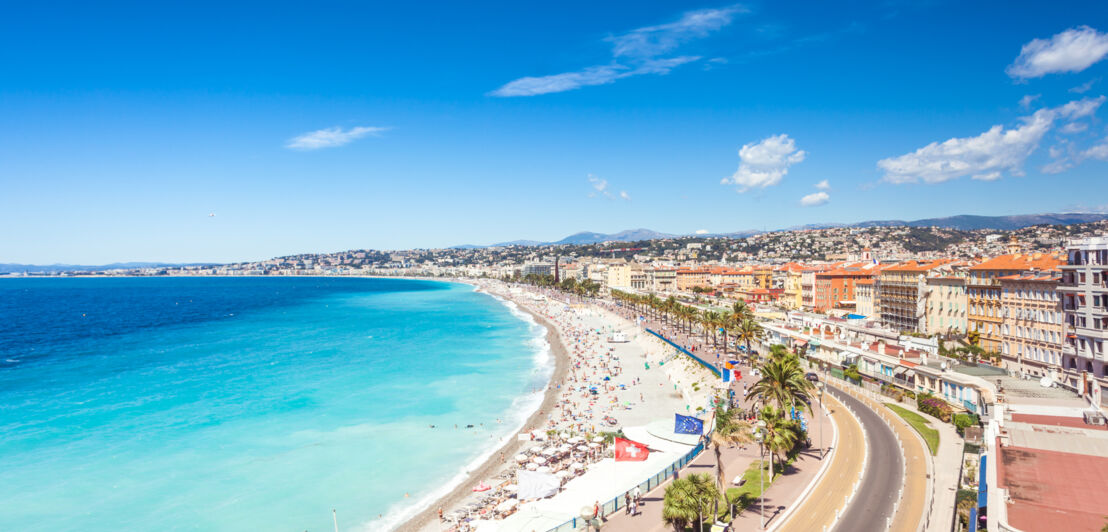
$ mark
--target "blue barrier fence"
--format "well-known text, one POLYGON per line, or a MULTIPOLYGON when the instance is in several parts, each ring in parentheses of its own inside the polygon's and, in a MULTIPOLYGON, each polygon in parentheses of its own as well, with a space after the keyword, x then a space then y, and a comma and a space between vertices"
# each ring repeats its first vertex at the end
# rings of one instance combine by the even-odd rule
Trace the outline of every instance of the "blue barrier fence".
POLYGON ((709 370, 718 377, 723 377, 719 369, 713 365, 708 363, 697 356, 666 338, 662 335, 648 328, 644 329, 655 336, 677 349, 681 352, 692 358, 709 370))
MULTIPOLYGON (((661 471, 628 490, 633 492, 636 486, 645 495, 664 482, 674 474, 698 456, 705 448, 704 443, 700 443, 688 453, 661 471)), ((626 506, 621 495, 602 503, 600 512, 601 516, 607 516, 626 506)), ((566 532, 585 527, 587 522, 580 517, 576 517, 552 529, 547 532, 566 532)))

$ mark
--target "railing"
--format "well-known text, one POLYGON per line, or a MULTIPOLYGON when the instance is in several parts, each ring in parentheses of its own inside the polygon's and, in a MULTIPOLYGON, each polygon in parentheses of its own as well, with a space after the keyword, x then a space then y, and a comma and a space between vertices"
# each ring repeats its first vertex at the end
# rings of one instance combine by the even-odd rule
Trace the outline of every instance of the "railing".
POLYGON ((645 330, 650 333, 669 344, 683 353, 694 359, 718 377, 722 377, 720 370, 713 365, 708 363, 690 352, 684 348, 676 344, 661 334, 650 329, 646 328, 645 330))
MULTIPOLYGON (((694 459, 705 449, 703 441, 682 457, 661 471, 627 490, 632 492, 636 487, 645 495, 656 487, 660 485, 694 459)), ((618 495, 616 497, 603 503, 600 509, 600 517, 610 515, 625 507, 622 496, 618 495)), ((562 532, 575 530, 586 525, 586 520, 581 517, 575 517, 549 530, 548 532, 562 532)))

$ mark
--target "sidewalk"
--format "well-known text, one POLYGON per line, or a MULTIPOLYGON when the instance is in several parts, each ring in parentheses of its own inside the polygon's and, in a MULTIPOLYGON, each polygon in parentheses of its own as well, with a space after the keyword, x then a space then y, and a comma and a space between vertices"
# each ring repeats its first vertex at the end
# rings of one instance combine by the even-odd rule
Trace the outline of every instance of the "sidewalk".
POLYGON ((898 405, 914 412, 925 418, 940 434, 940 441, 937 453, 933 458, 933 498, 925 531, 930 532, 949 532, 952 523, 961 467, 964 440, 957 432, 953 424, 945 423, 930 415, 919 411, 914 401, 897 403, 898 405))

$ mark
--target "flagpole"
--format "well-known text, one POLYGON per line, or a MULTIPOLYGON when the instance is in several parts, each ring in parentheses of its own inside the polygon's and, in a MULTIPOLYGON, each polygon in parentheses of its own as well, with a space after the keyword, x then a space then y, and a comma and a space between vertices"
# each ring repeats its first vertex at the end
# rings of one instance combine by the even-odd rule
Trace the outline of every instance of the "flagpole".
POLYGON ((338 532, 337 517, 337 513, 335 509, 333 507, 332 513, 333 511, 334 532, 338 532))

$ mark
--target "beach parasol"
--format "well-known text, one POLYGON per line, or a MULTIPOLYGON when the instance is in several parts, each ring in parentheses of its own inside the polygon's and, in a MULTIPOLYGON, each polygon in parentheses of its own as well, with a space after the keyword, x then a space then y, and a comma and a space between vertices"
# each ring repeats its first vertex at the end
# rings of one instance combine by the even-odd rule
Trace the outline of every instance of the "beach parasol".
POLYGON ((547 460, 546 458, 539 456, 537 456, 532 459, 532 462, 541 465, 546 464, 547 460))
POLYGON ((574 436, 576 437, 569 438, 567 441, 574 444, 583 442, 584 440, 585 439, 579 436, 574 436))
POLYGON ((518 490, 518 486, 515 484, 508 484, 503 487, 504 490, 508 492, 515 492, 518 490))
POLYGON ((536 469, 536 472, 545 473, 549 473, 552 469, 548 466, 541 466, 536 469))
POLYGON ((566 470, 561 470, 563 471, 559 471, 554 475, 560 478, 564 478, 570 476, 571 474, 570 472, 566 470))
POLYGON ((528 462, 525 466, 527 470, 531 471, 535 471, 538 467, 538 465, 532 462, 528 462))
POLYGON ((588 447, 584 445, 579 445, 575 448, 579 451, 587 451, 588 449, 588 447))
POLYGON ((541 454, 544 456, 551 456, 558 453, 558 449, 554 447, 550 447, 543 450, 542 450, 541 454))
POLYGON ((605 441, 604 437, 600 436, 597 436, 593 438, 593 442, 599 443, 603 443, 605 441))
POLYGON ((597 443, 593 442, 594 443, 589 443, 588 446, 592 448, 599 448, 601 444, 597 443))
POLYGON ((496 506, 496 510, 499 512, 502 512, 510 510, 514 508, 518 505, 518 500, 514 499, 510 499, 503 502, 496 506))
POLYGON ((514 459, 518 462, 525 462, 529 460, 529 457, 524 454, 517 454, 514 459))
POLYGON ((571 450, 572 450, 572 445, 568 444, 563 444, 556 449, 560 452, 567 452, 571 450))

